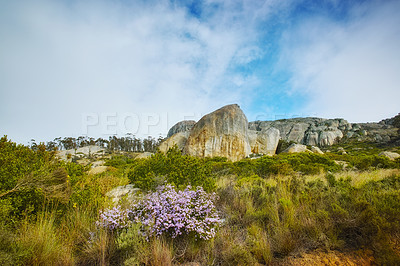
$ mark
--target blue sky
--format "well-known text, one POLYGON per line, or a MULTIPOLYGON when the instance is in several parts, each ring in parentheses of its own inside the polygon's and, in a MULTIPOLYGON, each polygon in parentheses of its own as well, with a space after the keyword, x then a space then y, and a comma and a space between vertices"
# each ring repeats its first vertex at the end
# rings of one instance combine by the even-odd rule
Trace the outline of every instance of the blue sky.
POLYGON ((32 138, 43 142, 57 137, 87 135, 106 137, 111 134, 123 135, 130 132, 140 137, 166 135, 168 128, 178 121, 186 119, 198 120, 201 116, 227 104, 238 103, 250 121, 309 116, 330 118, 341 117, 353 122, 377 121, 396 115, 400 110, 400 15, 400 1, 342 1, 338 0, 304 1, 297 0, 231 1, 214 0, 196 1, 104 1, 52 1, 48 0, 26 1, 0 1, 0 133, 16 141, 26 143, 32 138))

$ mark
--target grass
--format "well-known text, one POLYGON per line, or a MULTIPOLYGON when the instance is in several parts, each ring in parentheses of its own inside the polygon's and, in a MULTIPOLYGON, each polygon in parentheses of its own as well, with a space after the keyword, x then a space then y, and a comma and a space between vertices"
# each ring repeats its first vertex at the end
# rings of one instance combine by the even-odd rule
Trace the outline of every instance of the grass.
MULTIPOLYGON (((378 181, 391 176, 396 175, 400 175, 400 169, 375 169, 367 171, 347 170, 339 172, 333 174, 336 180, 350 178, 351 180, 351 184, 356 187, 359 187, 364 184, 370 181, 378 181)), ((305 175, 304 178, 307 182, 314 182, 320 180, 325 183, 327 182, 325 178, 326 174, 325 173, 321 173, 316 175, 305 175)))
POLYGON ((5 265, 174 265, 194 262, 203 265, 261 265, 272 264, 298 254, 320 250, 340 252, 350 250, 370 250, 378 264, 400 265, 400 255, 398 247, 400 240, 400 175, 399 162, 378 158, 375 153, 381 151, 375 147, 368 150, 368 154, 294 155, 280 155, 252 160, 248 159, 233 163, 222 158, 204 159, 185 157, 173 152, 166 156, 158 155, 151 158, 138 160, 122 156, 113 157, 107 162, 108 170, 102 174, 89 175, 85 167, 70 163, 64 165, 72 192, 67 202, 56 202, 42 201, 41 208, 25 210, 14 215, 11 207, 28 197, 23 193, 4 196, 0 210, 1 217, 11 217, 0 222, 0 264, 5 265), (146 239, 139 231, 139 225, 135 224, 129 228, 113 232, 95 227, 99 210, 110 205, 104 194, 114 187, 140 181, 144 188, 150 189, 161 180, 170 181, 179 187, 190 183, 207 185, 209 191, 217 193, 219 198, 216 204, 224 223, 212 241, 198 240, 188 235, 173 239, 166 237, 146 239), (334 160, 346 161, 350 167, 344 168, 335 164, 334 160), (187 176, 195 176, 194 181, 187 176))
POLYGON ((64 240, 56 226, 55 221, 55 215, 51 213, 43 213, 36 222, 24 224, 21 228, 18 235, 18 240, 16 250, 17 250, 18 264, 25 265, 74 265, 74 260, 72 253, 71 247, 68 243, 63 241, 64 240))
POLYGON ((267 179, 254 177, 246 178, 229 175, 221 178, 218 182, 217 192, 220 197, 218 207, 225 219, 225 223, 213 241, 198 243, 189 238, 183 238, 176 241, 164 238, 156 238, 148 241, 139 234, 137 228, 133 227, 116 235, 95 227, 96 207, 84 206, 69 209, 60 222, 55 220, 56 215, 51 212, 44 212, 37 221, 24 223, 17 232, 17 246, 8 253, 3 250, 2 259, 18 265, 41 265, 45 264, 66 265, 171 265, 175 263, 194 262, 203 264, 242 265, 268 264, 293 254, 322 248, 326 250, 333 249, 361 248, 366 247, 373 250, 378 261, 386 263, 397 263, 399 258, 391 247, 397 240, 390 237, 400 232, 398 215, 400 211, 398 201, 400 178, 397 171, 379 170, 371 172, 338 173, 334 178, 335 182, 328 182, 325 177, 308 177, 278 176, 267 179), (363 183, 361 178, 368 178, 363 183))

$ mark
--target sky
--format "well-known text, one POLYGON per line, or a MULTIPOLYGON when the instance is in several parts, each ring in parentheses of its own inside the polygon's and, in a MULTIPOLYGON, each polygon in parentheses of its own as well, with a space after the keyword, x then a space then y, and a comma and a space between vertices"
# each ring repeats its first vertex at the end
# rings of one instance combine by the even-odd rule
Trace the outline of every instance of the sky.
POLYGON ((0 133, 17 142, 27 144, 30 140, 47 141, 60 137, 85 135, 106 138, 111 135, 123 136, 128 133, 141 137, 166 135, 170 127, 180 120, 199 120, 202 116, 225 105, 238 103, 250 121, 300 117, 344 118, 350 122, 372 122, 395 116, 400 110, 400 1, 294 0, 197 0, 132 1, 124 0, 22 0, 16 1, 0 0, 0 133))

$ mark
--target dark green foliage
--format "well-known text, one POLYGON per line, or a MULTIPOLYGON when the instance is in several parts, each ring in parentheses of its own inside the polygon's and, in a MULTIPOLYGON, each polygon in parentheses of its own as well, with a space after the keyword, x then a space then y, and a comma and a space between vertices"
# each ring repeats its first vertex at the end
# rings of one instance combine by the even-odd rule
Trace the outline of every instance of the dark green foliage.
POLYGON ((25 185, 29 179, 46 174, 58 167, 53 161, 54 154, 46 151, 44 145, 39 145, 35 151, 32 150, 28 147, 11 142, 5 136, 0 139, 0 195, 0 219, 6 219, 13 223, 19 221, 25 215, 35 215, 44 201, 44 194, 32 184, 25 185), (25 180, 22 185, 20 180, 25 180))
MULTIPOLYGON (((67 150, 71 149, 75 149, 86 146, 91 145, 96 145, 105 148, 111 152, 115 151, 136 152, 141 152, 145 151, 150 152, 155 152, 160 143, 164 140, 161 136, 157 139, 149 136, 149 137, 145 139, 141 139, 137 138, 131 134, 128 134, 124 137, 110 136, 108 140, 100 138, 96 139, 86 136, 79 136, 78 138, 70 137, 64 137, 63 139, 60 137, 56 138, 52 141, 48 141, 45 148, 49 151, 65 149, 67 150)), ((32 140, 30 146, 34 151, 38 146, 34 140, 32 140)))
POLYGON ((135 161, 134 159, 127 156, 119 155, 113 157, 107 161, 105 165, 110 166, 112 166, 116 168, 120 168, 125 166, 129 164, 133 164, 135 161))
POLYGON ((268 177, 272 175, 289 175, 295 173, 295 172, 308 175, 317 174, 321 172, 337 172, 342 168, 331 159, 325 155, 321 155, 310 153, 299 153, 297 154, 280 154, 272 157, 266 156, 256 159, 246 159, 233 163, 234 167, 233 172, 240 176, 246 176, 256 174, 262 177, 268 177))
POLYGON ((166 155, 158 153, 147 159, 141 159, 137 161, 128 174, 128 176, 131 182, 140 188, 146 190, 153 189, 165 180, 167 182, 173 184, 179 188, 183 188, 188 185, 197 186, 202 186, 205 190, 209 191, 213 189, 215 181, 212 177, 212 161, 208 163, 206 159, 182 155, 178 148, 176 147, 169 150, 166 155))
POLYGON ((371 168, 396 168, 396 163, 388 159, 387 157, 375 155, 359 155, 357 156, 353 156, 349 157, 348 161, 359 170, 367 170, 371 168))

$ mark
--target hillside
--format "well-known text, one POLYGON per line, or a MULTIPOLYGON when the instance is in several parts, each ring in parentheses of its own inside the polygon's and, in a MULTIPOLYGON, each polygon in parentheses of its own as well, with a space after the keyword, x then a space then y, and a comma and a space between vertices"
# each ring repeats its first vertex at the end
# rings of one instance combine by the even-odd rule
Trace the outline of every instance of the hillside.
POLYGON ((5 265, 296 265, 400 265, 400 148, 396 143, 396 130, 391 119, 379 123, 347 124, 342 120, 325 120, 317 118, 308 118, 263 122, 248 122, 238 106, 231 106, 227 109, 223 108, 200 122, 183 123, 171 129, 171 135, 160 147, 172 139, 182 141, 162 152, 146 153, 134 151, 112 150, 96 146, 87 146, 67 151, 48 151, 43 143, 32 148, 16 144, 4 137, 0 141, 0 264, 5 265), (312 132, 334 132, 333 128, 356 134, 358 138, 346 137, 327 146, 322 144, 320 154, 315 149, 318 145, 305 145, 302 153, 277 152, 293 145, 300 145, 312 132), (248 154, 238 153, 238 149, 257 148, 267 150, 275 144, 274 155, 248 154), (390 131, 390 142, 373 141, 377 133, 382 136, 390 131), (294 134, 294 128, 305 129, 294 134), (239 141, 243 146, 231 147, 239 141), (196 141, 194 148, 187 148, 196 141), (223 157, 224 152, 232 158, 223 157))

